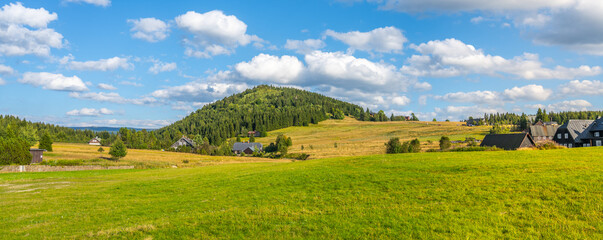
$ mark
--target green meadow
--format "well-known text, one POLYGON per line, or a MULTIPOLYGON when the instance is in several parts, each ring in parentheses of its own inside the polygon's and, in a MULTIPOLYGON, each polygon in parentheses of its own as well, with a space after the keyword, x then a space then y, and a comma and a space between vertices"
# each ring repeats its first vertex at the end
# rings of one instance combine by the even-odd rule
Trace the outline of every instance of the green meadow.
POLYGON ((603 148, 588 148, 539 151, 461 152, 426 153, 332 158, 303 161, 239 163, 206 166, 194 168, 87 171, 72 172, 0 174, 0 239, 215 239, 220 238, 275 239, 356 239, 360 238, 387 239, 603 239, 603 148))

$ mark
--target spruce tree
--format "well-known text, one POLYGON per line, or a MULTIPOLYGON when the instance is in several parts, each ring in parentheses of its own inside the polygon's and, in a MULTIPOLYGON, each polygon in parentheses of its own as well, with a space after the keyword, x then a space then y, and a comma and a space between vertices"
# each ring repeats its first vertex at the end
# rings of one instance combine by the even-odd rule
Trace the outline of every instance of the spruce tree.
POLYGON ((52 147, 53 142, 49 134, 47 133, 45 133, 41 138, 39 143, 39 147, 40 149, 44 149, 50 152, 54 151, 53 150, 52 147))
POLYGON ((127 154, 127 149, 124 143, 119 139, 117 139, 113 144, 110 149, 109 153, 113 158, 118 159, 126 156, 127 154))

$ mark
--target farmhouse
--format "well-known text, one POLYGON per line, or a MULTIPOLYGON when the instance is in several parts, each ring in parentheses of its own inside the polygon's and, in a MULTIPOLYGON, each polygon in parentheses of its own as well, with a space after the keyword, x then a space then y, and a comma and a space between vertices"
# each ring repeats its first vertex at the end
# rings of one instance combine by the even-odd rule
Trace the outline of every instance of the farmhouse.
POLYGON ((101 139, 98 137, 96 137, 94 138, 89 141, 89 145, 100 146, 101 144, 101 139))
POLYGON ((527 148, 534 147, 535 143, 529 133, 518 133, 516 134, 498 134, 486 135, 482 142, 479 146, 486 147, 493 147, 495 146, 507 150, 514 150, 522 148, 527 148))
POLYGON ((603 118, 599 118, 596 120, 570 120, 559 128, 554 139, 558 144, 571 148, 572 147, 580 147, 603 146, 603 118))
POLYGON ((176 150, 180 147, 187 146, 193 148, 197 145, 195 143, 194 141, 190 139, 185 136, 182 136, 181 138, 170 146, 170 148, 176 149, 176 150))
POLYGON ((235 142, 232 148, 232 152, 236 154, 240 154, 242 153, 249 154, 253 154, 251 153, 262 151, 263 147, 261 143, 257 143, 253 142, 249 143, 250 142, 235 142))
POLYGON ((32 159, 31 163, 39 163, 43 161, 43 152, 47 151, 44 149, 29 149, 29 150, 32 155, 32 159))
POLYGON ((528 132, 529 132, 532 137, 534 141, 539 142, 544 141, 553 140, 555 133, 556 133, 559 126, 556 122, 544 122, 540 121, 535 124, 531 126, 530 127, 528 132))
POLYGON ((583 142, 583 138, 588 138, 589 131, 587 131, 595 121, 591 120, 569 120, 568 122, 560 126, 557 130, 553 139, 554 141, 563 146, 570 148, 574 147, 587 146, 592 146, 591 141, 583 142))

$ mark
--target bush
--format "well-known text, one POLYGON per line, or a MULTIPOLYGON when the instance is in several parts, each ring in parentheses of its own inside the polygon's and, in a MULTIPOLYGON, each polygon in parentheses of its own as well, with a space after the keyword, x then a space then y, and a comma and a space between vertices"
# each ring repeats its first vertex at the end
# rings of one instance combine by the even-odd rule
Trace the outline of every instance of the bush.
POLYGON ((467 143, 467 147, 468 146, 474 147, 477 146, 477 142, 475 138, 473 137, 467 137, 465 140, 465 142, 467 143))
POLYGON ((447 150, 451 148, 451 143, 449 137, 444 136, 443 135, 439 141, 440 150, 447 150))
POLYGON ((391 154, 399 153, 403 153, 402 146, 402 145, 399 140, 399 138, 390 138, 390 140, 385 144, 386 148, 386 153, 391 154))
POLYGON ((127 149, 124 143, 119 139, 117 139, 113 144, 110 149, 109 153, 113 158, 118 159, 126 156, 127 154, 127 149))
POLYGON ((542 150, 559 149, 566 148, 564 147, 559 145, 553 142, 547 142, 543 143, 537 144, 537 149, 542 150))
POLYGON ((421 151, 420 141, 417 139, 415 139, 411 141, 409 147, 409 152, 413 153, 417 153, 421 151))

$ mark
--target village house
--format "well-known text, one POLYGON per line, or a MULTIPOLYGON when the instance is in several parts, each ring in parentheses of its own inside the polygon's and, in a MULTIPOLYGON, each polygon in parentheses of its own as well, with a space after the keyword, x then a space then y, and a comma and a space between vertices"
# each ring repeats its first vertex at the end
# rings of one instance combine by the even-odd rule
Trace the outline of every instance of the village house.
POLYGON ((98 136, 90 140, 88 144, 90 145, 99 146, 101 145, 101 140, 98 136))
POLYGON ((534 140, 534 141, 538 142, 547 141, 551 141, 553 140, 559 126, 556 122, 544 122, 540 121, 529 127, 528 131, 534 140))
POLYGON ((565 124, 560 127, 555 136, 554 141, 561 145, 565 146, 569 148, 576 147, 580 147, 603 146, 603 118, 599 118, 596 120, 570 120, 565 124))
POLYGON ((190 139, 185 136, 182 136, 181 138, 170 146, 170 148, 172 148, 176 150, 181 147, 186 146, 191 147, 189 148, 194 148, 196 145, 194 141, 190 139))
POLYGON ((232 152, 238 155, 242 153, 249 154, 253 154, 254 152, 258 152, 263 150, 263 147, 261 143, 251 142, 235 142, 232 148, 232 152))
POLYGON ((501 148, 507 150, 514 150, 524 148, 530 148, 535 146, 535 143, 529 133, 516 133, 514 134, 496 134, 486 135, 482 142, 479 146, 486 147, 496 147, 501 148))
POLYGON ((590 142, 586 143, 583 143, 583 136, 584 138, 588 137, 588 133, 587 129, 596 121, 590 120, 574 120, 572 119, 558 128, 553 139, 558 144, 569 148, 585 146, 591 146, 590 142))

